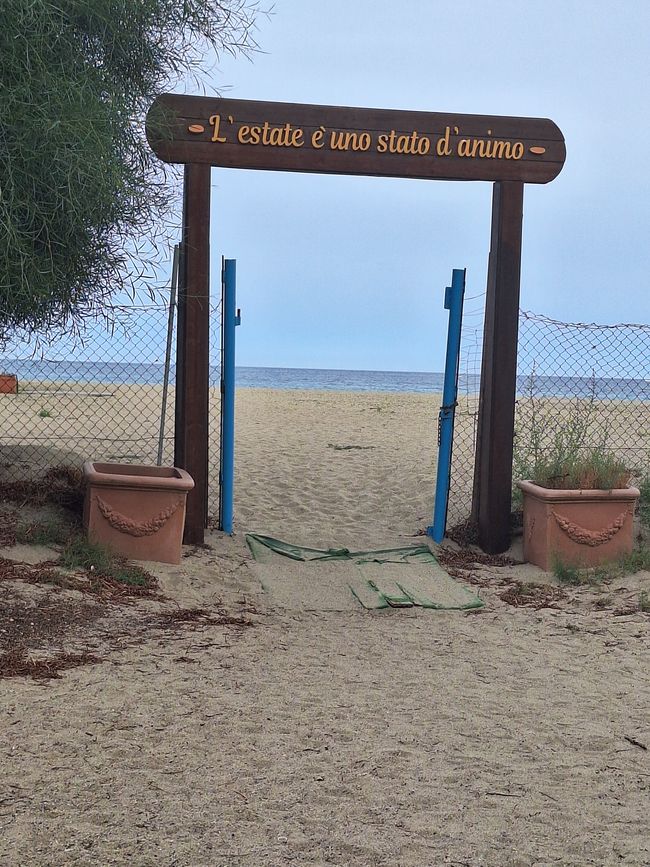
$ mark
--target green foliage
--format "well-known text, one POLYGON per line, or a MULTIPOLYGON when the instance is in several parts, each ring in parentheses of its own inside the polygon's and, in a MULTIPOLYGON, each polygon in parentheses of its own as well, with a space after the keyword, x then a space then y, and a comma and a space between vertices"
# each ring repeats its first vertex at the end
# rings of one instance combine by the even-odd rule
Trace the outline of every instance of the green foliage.
POLYGON ((63 551, 59 562, 64 568, 73 569, 83 569, 91 572, 100 578, 108 578, 123 584, 142 587, 150 586, 151 576, 144 570, 139 567, 128 562, 125 558, 116 556, 105 546, 92 542, 85 535, 74 535, 68 541, 63 551))
POLYGON ((104 546, 92 542, 82 535, 76 535, 71 538, 61 554, 59 564, 65 568, 92 570, 103 574, 110 570, 113 558, 111 552, 104 546))
POLYGON ((620 574, 628 574, 640 571, 650 571, 650 549, 644 546, 639 546, 630 553, 621 558, 619 562, 620 570, 620 574))
POLYGON ((513 461, 513 474, 516 479, 529 480, 541 486, 554 489, 598 489, 609 490, 627 487, 631 477, 630 469, 608 448, 609 428, 597 425, 597 405, 595 395, 595 379, 590 397, 573 400, 563 411, 549 410, 540 405, 534 394, 534 371, 530 378, 530 393, 527 398, 531 406, 530 421, 526 435, 518 433, 515 439, 513 461))
POLYGON ((42 418, 50 418, 51 416, 51 412, 44 408, 39 411, 38 416, 42 418))
POLYGON ((112 567, 110 577, 119 582, 130 586, 145 587, 149 585, 151 577, 146 571, 135 565, 126 563, 122 564, 115 562, 112 567))
POLYGON ((156 242, 165 237, 165 217, 176 195, 144 139, 143 118, 154 96, 196 71, 209 48, 217 53, 246 53, 256 48, 252 33, 258 8, 256 0, 50 0, 3 0, 0 36, 0 341, 17 329, 45 333, 81 325, 86 318, 107 314, 111 296, 120 289, 132 290, 144 273, 150 274, 156 262, 156 242))
POLYGON ((562 444, 555 443, 553 453, 542 457, 532 465, 530 479, 543 487, 554 489, 565 489, 569 490, 592 489, 608 490, 625 488, 628 484, 631 475, 625 464, 614 455, 600 448, 588 449, 578 454, 565 453, 562 444))
POLYGON ((553 570, 555 576, 562 583, 576 586, 586 584, 596 584, 641 571, 650 571, 650 549, 645 546, 641 545, 628 554, 623 555, 614 561, 594 568, 583 569, 556 558, 553 570))

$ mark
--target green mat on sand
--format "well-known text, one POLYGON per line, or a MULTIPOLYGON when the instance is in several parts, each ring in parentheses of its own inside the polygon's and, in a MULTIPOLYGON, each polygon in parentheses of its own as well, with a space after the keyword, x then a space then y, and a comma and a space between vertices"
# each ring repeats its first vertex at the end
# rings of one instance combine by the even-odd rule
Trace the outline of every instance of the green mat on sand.
POLYGON ((354 552, 346 548, 317 549, 288 543, 271 537, 246 533, 246 541, 255 560, 269 567, 269 587, 261 577, 264 588, 274 591, 272 576, 278 574, 278 558, 287 558, 291 561, 314 565, 313 578, 318 580, 319 564, 325 579, 325 565, 328 564, 327 577, 332 577, 332 565, 341 564, 344 584, 365 609, 375 609, 419 606, 424 608, 460 610, 481 608, 484 604, 478 596, 455 580, 444 571, 427 545, 354 552))

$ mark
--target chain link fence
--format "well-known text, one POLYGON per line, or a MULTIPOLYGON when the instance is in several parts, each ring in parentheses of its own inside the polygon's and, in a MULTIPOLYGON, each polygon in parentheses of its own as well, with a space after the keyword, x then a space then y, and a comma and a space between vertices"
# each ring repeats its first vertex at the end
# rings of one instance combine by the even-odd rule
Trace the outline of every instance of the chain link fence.
MULTIPOLYGON (((124 463, 173 465, 174 456, 174 413, 175 391, 176 305, 162 300, 154 304, 149 297, 112 310, 112 322, 92 321, 77 335, 63 335, 46 341, 38 336, 17 335, 0 351, 0 486, 39 481, 52 469, 78 468, 88 459, 124 463), (170 360, 166 385, 165 381, 166 358, 170 360)), ((221 308, 219 303, 211 308, 210 422, 210 469, 209 514, 215 517, 218 507, 220 412, 220 365, 221 308)))
MULTIPOLYGON (((170 303, 146 298, 115 309, 112 323, 90 322, 82 333, 49 340, 18 335, 0 351, 0 485, 39 481, 53 468, 78 467, 87 459, 132 463, 172 465, 174 456, 174 431, 176 308, 172 306, 173 326, 168 344, 170 303), (164 395, 165 363, 167 348, 171 346, 168 388, 164 395)), ((584 447, 603 447, 623 459, 638 481, 648 476, 650 464, 650 325, 590 325, 565 323, 521 311, 515 425, 515 476, 535 437, 535 446, 551 450, 558 423, 584 427, 584 447)), ((471 511, 482 345, 483 295, 466 298, 459 368, 459 384, 448 518, 449 528, 466 521, 471 511)), ((221 345, 221 303, 211 307, 209 515, 213 524, 218 511, 221 345)))
POLYGON ((447 527, 452 528, 467 521, 471 512, 475 454, 477 442, 480 381, 485 293, 474 296, 466 297, 462 325, 457 398, 448 507, 447 527))
MULTIPOLYGON (((647 477, 650 471, 650 325, 618 325, 574 324, 557 321, 541 315, 520 311, 517 392, 515 417, 514 472, 515 479, 526 465, 534 449, 551 454, 559 431, 571 432, 584 449, 600 448, 622 459, 637 483, 647 477)), ((459 371, 459 391, 452 471, 448 526, 458 525, 470 517, 477 429, 482 343, 482 310, 478 296, 470 300, 464 320, 459 371)))

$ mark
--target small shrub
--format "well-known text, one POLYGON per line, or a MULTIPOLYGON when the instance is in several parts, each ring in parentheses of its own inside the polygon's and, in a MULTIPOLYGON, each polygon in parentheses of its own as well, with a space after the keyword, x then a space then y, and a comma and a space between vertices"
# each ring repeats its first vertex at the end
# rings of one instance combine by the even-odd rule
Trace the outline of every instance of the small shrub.
POLYGON ((540 486, 551 489, 584 490, 608 490, 625 488, 629 484, 631 473, 624 463, 614 455, 602 448, 598 447, 572 456, 563 455, 560 450, 549 456, 539 456, 532 466, 530 479, 540 486))
POLYGON ((110 577, 119 582, 130 586, 145 587, 150 585, 151 577, 146 571, 135 565, 114 561, 111 566, 111 572, 110 577))
POLYGON ((52 413, 48 410, 43 408, 38 413, 39 417, 44 418, 50 418, 52 413))

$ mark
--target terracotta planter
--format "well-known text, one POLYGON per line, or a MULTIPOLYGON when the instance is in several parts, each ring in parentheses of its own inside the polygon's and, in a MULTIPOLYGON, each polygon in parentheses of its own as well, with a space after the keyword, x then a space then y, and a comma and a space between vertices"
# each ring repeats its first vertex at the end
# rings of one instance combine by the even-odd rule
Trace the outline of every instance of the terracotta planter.
POLYGON ((552 570, 556 560, 564 564, 581 568, 594 566, 614 560, 623 554, 631 552, 633 547, 633 519, 635 504, 641 492, 635 488, 607 490, 558 490, 545 488, 528 481, 521 481, 517 483, 523 494, 524 523, 523 528, 524 559, 548 571, 552 570))
POLYGON ((194 487, 194 482, 187 472, 177 468, 86 462, 83 469, 87 485, 84 507, 84 523, 89 539, 104 544, 117 553, 132 559, 147 560, 176 564, 180 563, 187 493, 194 487))
POLYGON ((6 374, 0 374, 0 393, 5 394, 17 394, 18 388, 18 381, 16 375, 6 374))

